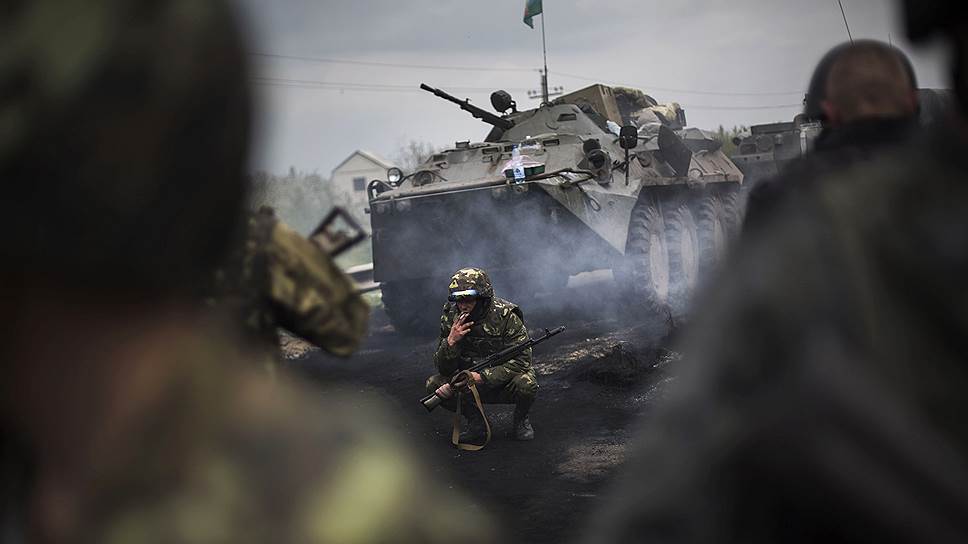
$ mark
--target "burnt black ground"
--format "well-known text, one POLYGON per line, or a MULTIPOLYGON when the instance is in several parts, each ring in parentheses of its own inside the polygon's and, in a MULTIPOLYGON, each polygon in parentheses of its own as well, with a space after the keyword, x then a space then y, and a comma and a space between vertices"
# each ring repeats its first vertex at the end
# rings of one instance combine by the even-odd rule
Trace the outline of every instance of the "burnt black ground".
POLYGON ((330 387, 370 393, 395 409, 405 432, 441 478, 472 495, 482 507, 496 515, 511 542, 562 542, 574 537, 600 502, 603 491, 613 477, 642 414, 650 409, 668 379, 661 367, 672 358, 663 348, 668 329, 665 319, 616 317, 614 309, 622 307, 610 283, 601 282, 568 289, 555 310, 543 302, 524 306, 526 323, 534 335, 540 328, 566 325, 567 330, 534 350, 540 388, 531 416, 537 438, 531 442, 515 442, 506 436, 511 426, 511 406, 486 406, 495 433, 491 443, 481 452, 457 452, 450 444, 452 413, 440 409, 429 415, 416 400, 424 395, 424 380, 434 371, 431 358, 437 339, 414 339, 395 334, 381 311, 374 312, 370 333, 362 349, 349 360, 333 359, 317 352, 292 363, 301 373, 330 387))

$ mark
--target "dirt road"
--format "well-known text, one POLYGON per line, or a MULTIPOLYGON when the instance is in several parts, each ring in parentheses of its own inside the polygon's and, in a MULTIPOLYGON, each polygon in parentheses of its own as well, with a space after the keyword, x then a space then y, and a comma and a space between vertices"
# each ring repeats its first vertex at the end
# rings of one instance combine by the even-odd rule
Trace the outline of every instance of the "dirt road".
POLYGON ((540 328, 566 325, 567 331, 535 349, 534 357, 541 391, 530 415, 537 435, 535 441, 522 443, 509 439, 512 406, 488 406, 488 416, 494 429, 493 441, 481 452, 458 453, 450 444, 451 413, 440 409, 428 415, 416 400, 424 395, 424 380, 434 371, 431 359, 436 339, 414 339, 396 335, 381 312, 375 312, 366 344, 351 360, 337 360, 315 352, 292 364, 315 380, 342 388, 374 393, 396 409, 411 440, 438 471, 438 475, 478 498, 480 505, 498 516, 512 542, 560 542, 573 537, 599 502, 600 495, 623 460, 637 423, 637 416, 650 409, 670 379, 665 371, 677 356, 663 347, 669 327, 664 319, 628 320, 609 315, 611 291, 600 284, 569 289, 569 293, 556 301, 561 306, 553 309, 535 303, 525 310, 526 323, 534 334, 540 328))

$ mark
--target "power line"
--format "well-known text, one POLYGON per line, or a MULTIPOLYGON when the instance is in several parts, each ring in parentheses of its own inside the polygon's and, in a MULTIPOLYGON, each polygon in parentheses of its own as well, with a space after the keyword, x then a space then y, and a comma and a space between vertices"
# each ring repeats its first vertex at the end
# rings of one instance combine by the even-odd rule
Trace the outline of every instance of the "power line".
MULTIPOLYGON (((494 72, 534 72, 536 69, 520 67, 491 67, 443 65, 431 65, 367 61, 351 59, 342 59, 254 52, 250 56, 275 59, 292 60, 319 63, 326 63, 394 68, 453 71, 494 72)), ((753 92, 696 90, 664 87, 649 85, 610 82, 605 78, 599 78, 557 71, 554 75, 592 82, 613 85, 626 86, 656 91, 688 94, 718 96, 771 96, 802 95, 804 91, 753 92)))
MULTIPOLYGON (((415 85, 391 84, 358 82, 342 82, 300 79, 281 78, 273 77, 259 76, 251 78, 254 83, 262 85, 310 88, 326 88, 360 90, 378 90, 394 92, 415 92, 424 93, 415 85)), ((445 86, 449 90, 455 92, 467 92, 472 93, 485 92, 490 93, 495 89, 488 87, 445 86)), ((517 92, 525 92, 527 88, 507 88, 506 90, 517 92)))
MULTIPOLYGON (((253 82, 258 85, 286 88, 295 88, 317 90, 352 91, 384 92, 399 93, 423 93, 418 87, 410 85, 373 83, 343 82, 265 77, 253 77, 253 82)), ((802 107, 800 103, 748 106, 717 105, 682 104, 685 108, 703 110, 734 110, 739 111, 770 110, 802 107)), ((481 87, 464 87, 448 86, 447 89, 454 92, 481 93, 488 93, 493 89, 481 87)), ((519 88, 505 88, 510 92, 523 92, 527 89, 519 88)))
POLYGON ((603 79, 580 75, 560 72, 556 72, 555 75, 593 82, 606 84, 616 86, 623 86, 643 89, 649 91, 657 91, 687 94, 722 96, 775 96, 802 95, 803 91, 754 92, 715 91, 695 90, 661 87, 642 84, 633 84, 613 82, 609 82, 603 79))
POLYGON ((838 4, 839 4, 842 15, 848 35, 850 43, 853 43, 851 32, 849 26, 845 13, 842 1, 838 0, 838 4))
POLYGON ((800 108, 804 104, 800 103, 752 106, 731 106, 709 105, 702 105, 688 104, 682 103, 681 106, 687 109, 710 110, 735 110, 740 111, 763 110, 771 110, 793 108, 800 108))
POLYGON ((296 60, 308 62, 356 65, 393 68, 400 68, 434 70, 462 71, 521 72, 533 72, 535 69, 519 67, 479 67, 444 65, 428 65, 355 60, 276 54, 254 52, 249 55, 258 57, 291 60, 296 60))

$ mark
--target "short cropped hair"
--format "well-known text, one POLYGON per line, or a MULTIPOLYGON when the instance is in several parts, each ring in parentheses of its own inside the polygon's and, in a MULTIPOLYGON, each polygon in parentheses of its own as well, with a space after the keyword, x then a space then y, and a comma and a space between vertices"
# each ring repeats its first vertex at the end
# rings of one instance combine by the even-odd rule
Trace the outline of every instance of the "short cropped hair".
POLYGON ((915 91, 914 84, 904 63, 902 53, 892 46, 874 41, 864 41, 847 46, 832 63, 827 80, 826 99, 848 121, 870 117, 895 117, 913 114, 912 95, 915 91))

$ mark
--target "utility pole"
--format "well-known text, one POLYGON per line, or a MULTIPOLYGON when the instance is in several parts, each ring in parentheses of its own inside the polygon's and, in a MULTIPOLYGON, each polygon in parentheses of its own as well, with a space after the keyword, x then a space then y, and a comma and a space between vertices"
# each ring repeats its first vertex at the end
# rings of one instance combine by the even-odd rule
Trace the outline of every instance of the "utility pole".
POLYGON ((543 57, 543 71, 541 79, 542 100, 542 104, 549 104, 548 76, 547 55, 545 36, 545 15, 542 8, 541 19, 542 35, 543 57))
MULTIPOLYGON (((540 14, 541 18, 542 43, 543 57, 543 70, 540 71, 541 76, 540 83, 540 92, 528 91, 529 98, 533 99, 540 98, 542 105, 549 104, 551 96, 556 96, 563 93, 563 88, 559 86, 549 90, 548 79, 547 55, 545 27, 545 15, 540 2, 538 2, 539 10, 534 14, 540 14)), ((531 3, 529 2, 526 11, 526 18, 530 10, 531 3)), ((524 21, 530 26, 529 18, 524 21)))

